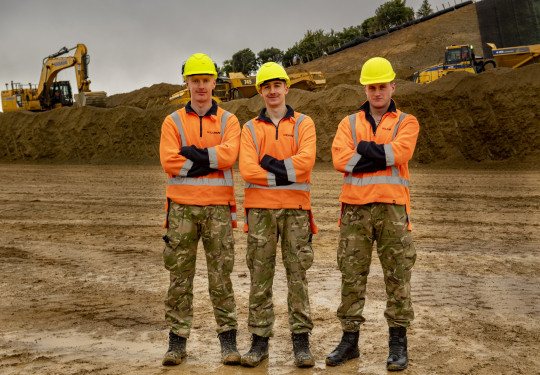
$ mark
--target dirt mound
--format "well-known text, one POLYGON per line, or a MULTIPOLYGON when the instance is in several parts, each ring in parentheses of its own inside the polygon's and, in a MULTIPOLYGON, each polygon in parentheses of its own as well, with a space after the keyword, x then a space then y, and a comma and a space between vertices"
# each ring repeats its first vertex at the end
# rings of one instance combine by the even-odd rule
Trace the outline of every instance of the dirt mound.
MULTIPOLYGON (((540 105, 534 98, 540 89, 540 63, 515 70, 496 69, 477 75, 465 73, 453 73, 429 85, 417 85, 409 81, 397 80, 397 90, 394 97, 399 107, 405 112, 414 114, 420 120, 421 130, 414 158, 418 163, 428 163, 457 160, 477 161, 514 159, 520 161, 527 156, 538 160, 540 141, 538 133, 540 105)), ((116 162, 143 161, 157 161, 161 124, 165 116, 181 106, 175 105, 149 107, 146 111, 136 107, 94 108, 63 108, 41 113, 18 112, 0 114, 0 160, 32 160, 116 162)), ((323 161, 331 161, 331 144, 338 125, 342 118, 356 110, 366 98, 361 85, 342 84, 323 91, 313 92, 291 89, 287 102, 298 111, 310 115, 316 123, 318 143, 317 159, 323 161)), ((260 96, 221 104, 224 108, 236 114, 242 124, 257 114, 264 104, 260 96)))
POLYGON ((165 83, 161 83, 159 84, 155 84, 150 87, 146 87, 127 93, 113 95, 107 98, 107 107, 130 106, 146 109, 151 107, 167 105, 169 96, 185 88, 183 85, 176 85, 165 83))
MULTIPOLYGON (((540 88, 540 63, 515 70, 496 69, 477 75, 465 73, 453 73, 429 85, 417 85, 409 80, 397 80, 397 89, 394 98, 401 110, 416 115, 420 122, 421 130, 414 158, 419 163, 442 163, 448 166, 470 161, 506 160, 537 162, 540 155, 539 125, 540 105, 535 98, 540 88)), ((0 113, 0 160, 45 160, 65 162, 104 162, 109 163, 139 161, 157 162, 161 123, 165 116, 182 106, 168 104, 168 97, 183 87, 162 83, 128 93, 109 97, 108 108, 63 108, 41 113, 18 112, 0 113)), ((331 145, 339 122, 363 103, 365 96, 358 80, 361 65, 369 56, 380 55, 391 58, 400 78, 411 73, 408 65, 431 65, 441 56, 445 46, 454 43, 474 43, 479 37, 475 6, 467 6, 458 10, 409 28, 403 29, 336 54, 304 64, 302 68, 324 71, 328 78, 328 86, 325 90, 310 92, 292 89, 286 101, 298 111, 310 115, 316 123, 318 142, 317 158, 321 161, 331 161, 331 145)), ((236 114, 242 124, 258 114, 264 103, 260 97, 223 103, 222 107, 236 114)))

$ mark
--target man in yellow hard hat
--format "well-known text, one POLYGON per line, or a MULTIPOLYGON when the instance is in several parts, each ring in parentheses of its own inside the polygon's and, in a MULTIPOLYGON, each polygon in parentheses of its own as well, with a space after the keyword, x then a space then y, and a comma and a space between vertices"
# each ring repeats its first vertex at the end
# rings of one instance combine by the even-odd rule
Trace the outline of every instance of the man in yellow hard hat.
POLYGON ((268 341, 273 335, 274 315, 272 297, 272 288, 275 269, 276 247, 281 236, 282 257, 287 276, 289 325, 291 331, 296 367, 311 367, 315 363, 309 347, 309 335, 313 327, 310 311, 306 273, 313 263, 312 234, 318 233, 311 214, 310 193, 310 178, 316 155, 316 136, 314 123, 310 117, 294 111, 285 101, 291 82, 283 67, 271 61, 261 66, 256 75, 256 87, 265 102, 265 106, 257 117, 247 122, 242 131, 239 165, 241 175, 245 181, 245 222, 244 231, 248 232, 246 260, 251 276, 248 329, 252 336, 251 348, 241 359, 242 366, 257 367, 263 359, 268 358, 268 341))
POLYGON ((214 62, 206 55, 198 53, 191 56, 183 67, 183 76, 192 100, 183 108, 166 117, 162 126, 160 146, 160 160, 168 179, 167 190, 167 213, 164 258, 165 267, 170 273, 170 285, 166 301, 166 319, 170 327, 169 338, 169 348, 163 359, 163 365, 179 365, 186 355, 186 341, 190 334, 193 316, 193 281, 195 273, 197 246, 201 237, 207 261, 209 291, 214 310, 223 363, 229 365, 240 363, 240 355, 236 347, 237 316, 233 290, 230 277, 234 261, 234 246, 233 229, 236 225, 236 207, 232 169, 239 153, 240 127, 236 116, 220 108, 212 98, 212 91, 216 84, 217 71, 214 62))
POLYGON ((366 321, 363 315, 367 278, 371 261, 373 244, 377 242, 377 252, 383 271, 387 297, 385 315, 389 328, 389 355, 387 361, 387 370, 404 370, 408 363, 406 329, 414 317, 410 293, 411 270, 415 262, 416 256, 411 233, 408 161, 412 158, 419 131, 419 125, 416 117, 399 111, 391 97, 395 90, 395 74, 389 61, 379 56, 367 61, 362 68, 360 82, 364 87, 367 99, 357 112, 344 118, 340 123, 332 145, 332 156, 335 169, 344 173, 341 197, 340 234, 338 248, 338 264, 342 274, 341 301, 337 314, 342 326, 343 336, 338 346, 326 359, 327 365, 336 366, 359 356, 358 342, 360 325, 366 321))

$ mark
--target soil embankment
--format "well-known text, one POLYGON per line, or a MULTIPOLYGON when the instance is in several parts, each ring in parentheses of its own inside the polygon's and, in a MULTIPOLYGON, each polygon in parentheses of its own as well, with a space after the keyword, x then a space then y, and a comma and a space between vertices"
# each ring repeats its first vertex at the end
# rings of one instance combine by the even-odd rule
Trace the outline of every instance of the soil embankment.
MULTIPOLYGON (((453 73, 429 85, 415 85, 410 79, 413 71, 438 62, 442 58, 445 45, 468 43, 481 45, 475 6, 469 5, 436 18, 367 42, 338 53, 289 69, 293 71, 301 69, 324 72, 329 79, 326 89, 315 92, 291 90, 287 101, 295 110, 308 114, 314 119, 317 129, 317 160, 331 161, 331 144, 338 125, 342 118, 356 110, 366 98, 358 82, 359 72, 364 61, 375 55, 384 56, 392 62, 398 75, 397 90, 394 96, 400 110, 416 115, 420 122, 421 130, 413 161, 424 164, 453 165, 465 162, 499 161, 504 160, 531 165, 540 160, 540 140, 538 135, 540 108, 537 94, 540 90, 540 64, 514 70, 496 69, 477 75, 462 73, 453 73)), ((11 161, 92 162, 99 163, 152 162, 159 160, 158 149, 161 125, 163 118, 181 106, 168 104, 168 97, 180 89, 180 85, 162 83, 128 93, 110 96, 107 108, 63 108, 41 113, 0 113, 0 160, 11 161)), ((222 107, 236 114, 242 124, 259 113, 263 103, 259 97, 223 103, 222 107)))

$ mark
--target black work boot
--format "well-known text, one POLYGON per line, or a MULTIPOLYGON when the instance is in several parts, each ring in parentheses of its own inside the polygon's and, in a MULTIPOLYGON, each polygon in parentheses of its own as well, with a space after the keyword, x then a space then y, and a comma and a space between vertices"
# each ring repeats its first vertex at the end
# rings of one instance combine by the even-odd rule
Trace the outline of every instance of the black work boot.
POLYGON ((237 349, 236 338, 237 330, 229 330, 218 335, 221 345, 221 349, 222 363, 226 365, 236 365, 240 364, 241 357, 237 349))
POLYGON ((315 363, 312 355, 310 351, 309 342, 309 338, 308 333, 304 333, 296 334, 292 333, 292 339, 293 347, 295 358, 295 365, 300 368, 307 367, 312 367, 315 363))
POLYGON ((389 327, 389 355, 387 361, 387 370, 392 371, 398 371, 406 369, 408 365, 407 340, 406 335, 406 327, 389 327))
POLYGON ((269 337, 263 337, 253 334, 251 347, 248 353, 244 354, 241 358, 241 362, 242 366, 255 367, 259 365, 261 361, 268 358, 268 345, 269 337))
POLYGON ((358 358, 360 354, 358 345, 359 337, 359 332, 358 331, 354 332, 343 332, 343 335, 341 341, 338 345, 335 350, 328 355, 326 359, 326 364, 330 366, 336 366, 344 364, 348 360, 358 358))
POLYGON ((186 351, 186 343, 187 339, 182 337, 175 334, 171 330, 169 333, 169 346, 168 350, 164 356, 162 363, 165 366, 172 366, 180 364, 187 354, 186 351))

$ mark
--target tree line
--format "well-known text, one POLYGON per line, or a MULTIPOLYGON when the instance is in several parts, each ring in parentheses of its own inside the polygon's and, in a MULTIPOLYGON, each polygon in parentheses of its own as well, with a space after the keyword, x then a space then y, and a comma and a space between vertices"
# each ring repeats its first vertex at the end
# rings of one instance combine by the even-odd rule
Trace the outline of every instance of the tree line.
MULTIPOLYGON (((364 20, 362 24, 345 28, 340 32, 333 31, 325 32, 321 29, 313 30, 307 30, 303 38, 285 52, 275 47, 265 48, 256 55, 251 49, 246 48, 234 53, 231 59, 224 61, 221 73, 240 72, 250 76, 263 64, 270 61, 279 63, 286 67, 293 65, 295 57, 307 61, 320 57, 329 51, 339 47, 344 44, 359 37, 367 37, 377 32, 408 21, 414 18, 415 14, 414 10, 406 5, 406 0, 389 0, 377 8, 374 16, 364 20)), ((428 0, 424 0, 416 14, 418 18, 434 13, 428 0)))

